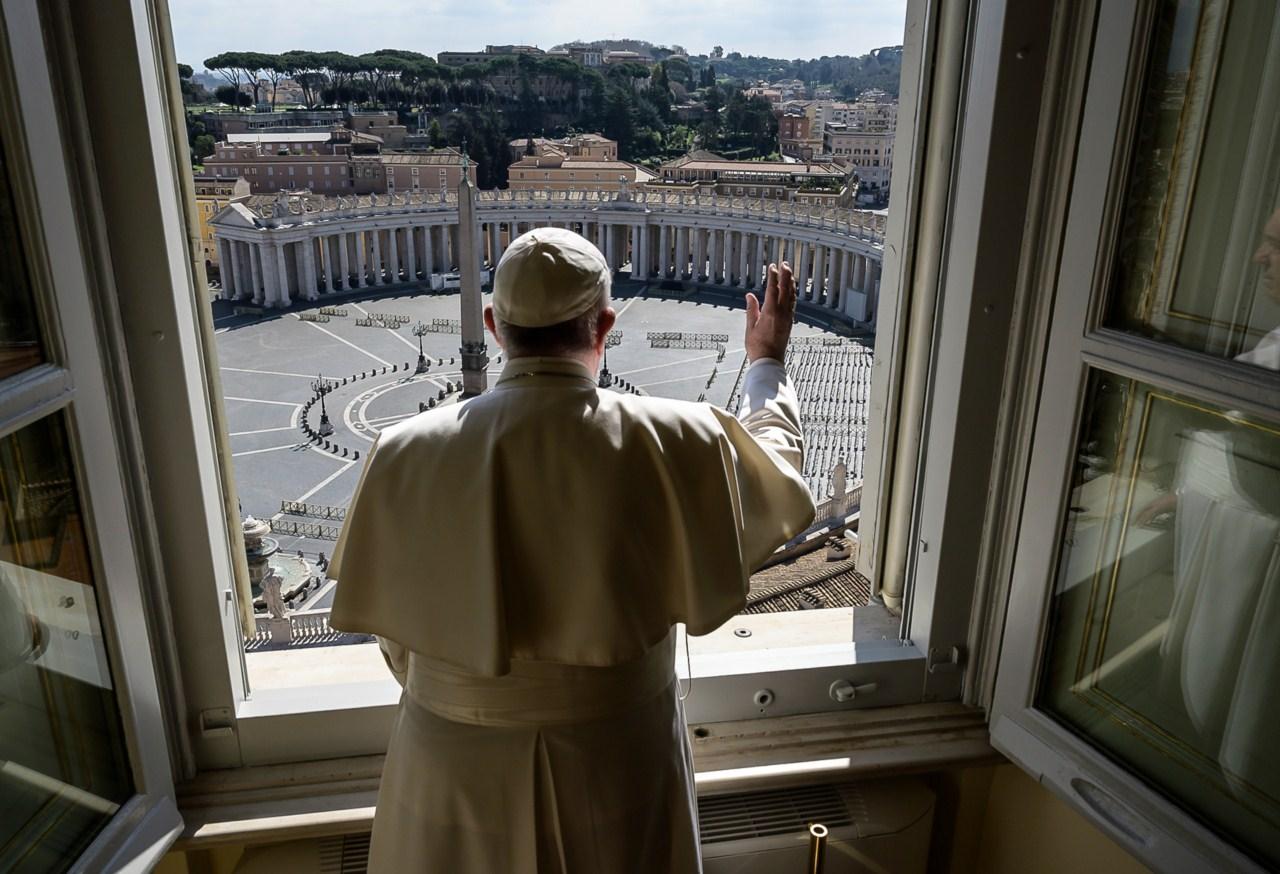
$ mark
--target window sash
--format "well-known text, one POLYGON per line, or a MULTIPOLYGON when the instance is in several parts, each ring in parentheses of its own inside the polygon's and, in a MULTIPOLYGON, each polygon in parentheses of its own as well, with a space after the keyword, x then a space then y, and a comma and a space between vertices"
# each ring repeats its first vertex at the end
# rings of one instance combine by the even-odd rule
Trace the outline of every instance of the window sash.
MULTIPOLYGON (((1051 789, 1145 863, 1158 870, 1261 871, 1257 864, 1166 797, 1035 705, 1037 685, 1045 663, 1053 591, 1058 578, 1062 524, 1072 487, 1072 471, 1090 370, 1097 368, 1226 406, 1273 416, 1280 405, 1280 386, 1276 374, 1102 327, 1102 306, 1114 250, 1146 66, 1147 38, 1156 4, 1153 0, 1094 3, 1080 9, 1074 53, 1065 63, 1088 75, 1078 117, 1062 122, 1080 125, 1073 164, 1050 183, 1068 193, 1056 226, 1043 236, 1045 253, 1061 247, 1051 279, 1054 301, 1038 397, 1053 400, 1034 405, 1021 425, 1032 441, 1012 563, 1009 598, 991 708, 992 744, 1051 789)), ((1054 107, 1065 117, 1076 110, 1054 107)))
POLYGON ((74 864, 71 870, 108 870, 128 864, 155 864, 181 829, 154 666, 132 513, 123 474, 122 422, 115 404, 118 396, 108 381, 98 287, 83 256, 88 250, 66 150, 43 146, 67 141, 56 107, 64 106, 53 80, 46 5, 19 0, 0 0, 0 117, 24 246, 49 362, 0 382, 0 437, 49 416, 63 416, 85 525, 85 541, 95 580, 95 594, 135 791, 74 864))

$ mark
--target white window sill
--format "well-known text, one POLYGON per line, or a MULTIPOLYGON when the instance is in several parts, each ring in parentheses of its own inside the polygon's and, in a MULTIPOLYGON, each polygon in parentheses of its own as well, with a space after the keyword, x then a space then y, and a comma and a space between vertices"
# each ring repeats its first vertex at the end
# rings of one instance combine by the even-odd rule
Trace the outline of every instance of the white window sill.
MULTIPOLYGON (((990 745, 984 712, 956 703, 937 703, 717 723, 691 726, 698 793, 709 794, 924 771, 960 764, 985 763, 1001 759, 990 745)), ((176 849, 263 843, 369 831, 371 826, 383 756, 360 757, 206 772, 179 788, 179 805, 186 825, 176 849)))

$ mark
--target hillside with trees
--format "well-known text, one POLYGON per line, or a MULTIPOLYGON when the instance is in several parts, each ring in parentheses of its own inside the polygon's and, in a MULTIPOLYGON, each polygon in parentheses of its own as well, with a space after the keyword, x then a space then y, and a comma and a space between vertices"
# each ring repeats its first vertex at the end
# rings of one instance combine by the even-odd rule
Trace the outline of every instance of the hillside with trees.
MULTIPOLYGON (((653 166, 698 147, 739 159, 775 157, 777 122, 767 99, 747 97, 743 89, 759 79, 798 78, 813 84, 829 84, 852 93, 875 86, 896 95, 901 49, 881 49, 860 58, 823 58, 811 61, 788 61, 727 55, 718 46, 711 55, 687 57, 680 46, 656 47, 639 40, 612 40, 594 44, 606 50, 630 50, 654 56, 654 63, 621 63, 599 68, 585 68, 563 57, 526 55, 498 56, 483 63, 450 68, 417 51, 390 48, 356 56, 334 51, 295 50, 277 54, 230 50, 203 60, 203 66, 220 78, 213 97, 226 107, 280 108, 279 87, 287 81, 296 84, 303 108, 347 107, 394 110, 407 127, 430 130, 433 143, 462 146, 479 165, 479 183, 485 187, 504 187, 511 139, 598 131, 619 143, 620 158, 653 166)), ((204 89, 191 83, 191 68, 180 64, 189 104, 208 99, 204 89)), ((193 158, 198 160, 211 146, 193 129, 193 158)))

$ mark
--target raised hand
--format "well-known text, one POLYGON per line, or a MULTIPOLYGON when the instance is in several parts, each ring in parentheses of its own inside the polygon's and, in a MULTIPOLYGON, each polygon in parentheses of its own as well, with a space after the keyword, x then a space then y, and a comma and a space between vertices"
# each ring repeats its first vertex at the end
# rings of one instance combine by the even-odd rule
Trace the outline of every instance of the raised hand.
POLYGON ((759 358, 772 358, 783 362, 790 336, 796 307, 797 291, 790 265, 784 261, 779 265, 770 263, 763 306, 753 292, 746 295, 746 326, 745 345, 748 361, 753 361, 759 358))

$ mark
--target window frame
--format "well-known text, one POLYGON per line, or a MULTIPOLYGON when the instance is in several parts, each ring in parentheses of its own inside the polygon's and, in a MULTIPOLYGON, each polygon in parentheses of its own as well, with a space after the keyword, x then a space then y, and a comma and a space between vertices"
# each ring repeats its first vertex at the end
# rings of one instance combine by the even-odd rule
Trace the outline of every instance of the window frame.
MULTIPOLYGON (((90 100, 132 69, 150 100, 128 110, 145 119, 145 148, 137 157, 154 164, 154 173, 137 174, 104 157, 99 163, 105 220, 131 218, 134 233, 112 242, 118 286, 145 274, 148 278, 147 318, 163 321, 177 336, 171 346, 149 344, 136 303, 124 313, 123 342, 158 365, 132 374, 141 444, 150 459, 167 454, 195 460, 180 471, 158 464, 149 471, 153 514, 161 523, 156 545, 169 571, 174 646, 180 656, 183 711, 170 728, 190 736, 193 763, 200 769, 371 754, 382 750, 399 693, 395 683, 251 693, 240 661, 242 621, 232 594, 239 584, 234 556, 242 553, 210 318, 202 291, 203 263, 193 264, 181 217, 193 200, 189 178, 184 180, 180 97, 168 70, 173 53, 164 0, 111 0, 131 9, 131 55, 111 62, 89 51, 78 64, 90 100), (122 188, 124 177, 160 207, 153 216, 137 210, 122 188), (316 710, 317 699, 333 703, 337 709, 316 710), (279 737, 306 741, 283 748, 279 737), (215 648, 227 653, 226 660, 208 657, 215 648), (323 717, 324 731, 305 731, 323 717)), ((715 677, 700 677, 688 708, 690 722, 722 722, 760 717, 751 696, 763 685, 780 693, 767 718, 836 709, 827 692, 834 679, 878 683, 880 690, 839 710, 957 699, 960 695, 976 575, 920 572, 906 547, 913 529, 930 530, 913 512, 945 473, 943 462, 920 465, 921 440, 900 440, 912 428, 928 438, 928 452, 995 441, 997 421, 966 431, 967 419, 941 409, 930 386, 942 373, 957 373, 969 389, 999 372, 1000 360, 973 361, 974 344, 991 340, 974 321, 943 321, 935 335, 936 300, 931 293, 907 310, 893 294, 883 294, 872 388, 883 411, 869 429, 867 470, 887 486, 864 492, 860 565, 878 574, 886 556, 901 549, 903 578, 912 573, 905 639, 805 653, 809 666, 797 666, 798 652, 740 656, 715 677), (886 386, 903 386, 908 350, 917 357, 911 385, 886 395, 886 386), (899 423, 904 397, 918 406, 910 424, 899 423)), ((903 82, 898 132, 912 174, 892 191, 889 225, 895 248, 886 258, 882 287, 909 286, 914 297, 943 284, 947 305, 973 310, 984 260, 1009 256, 986 242, 949 231, 959 216, 1016 203, 1017 177, 999 191, 988 191, 994 112, 1008 112, 1008 100, 997 104, 996 78, 1014 66, 1015 42, 1045 29, 1051 13, 1039 9, 1007 33, 1009 11, 1000 0, 945 5, 933 0, 909 0, 905 52, 916 75, 903 82), (968 251, 963 269, 943 271, 942 266, 968 251)), ((126 123, 101 132, 104 146, 124 148, 126 123)))
POLYGON ((1059 211, 1042 244, 1043 287, 1049 288, 1041 378, 1034 378, 1021 426, 1027 440, 1025 484, 1011 514, 1018 535, 1008 552, 1009 590, 1002 643, 991 693, 991 744, 1076 809, 1131 853, 1157 870, 1262 871, 1257 863, 1104 752, 1035 706, 1038 685, 1046 654, 1053 593, 1058 578, 1062 525, 1072 487, 1074 454, 1091 370, 1098 370, 1273 418, 1280 405, 1280 379, 1259 367, 1256 372, 1200 353, 1129 335, 1104 326, 1105 289, 1112 265, 1119 219, 1127 184, 1156 0, 1081 3, 1070 65, 1076 69, 1078 97, 1060 112, 1073 132, 1063 161, 1048 171, 1059 194, 1059 211), (1037 405, 1034 397, 1056 399, 1037 405))
POLYGON ((84 520, 87 550, 94 575, 96 600, 135 791, 68 869, 72 871, 116 870, 132 865, 147 867, 156 864, 181 831, 165 724, 152 646, 154 628, 148 624, 148 565, 125 471, 130 468, 124 400, 108 377, 112 353, 109 335, 113 316, 91 269, 93 245, 81 220, 73 166, 67 152, 42 145, 67 141, 67 114, 54 76, 45 5, 31 0, 0 0, 0 119, 19 230, 46 358, 44 363, 0 382, 0 434, 6 435, 51 416, 63 417, 84 520))

